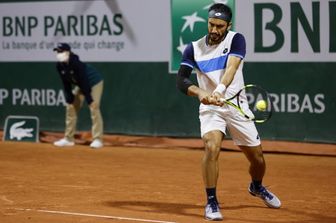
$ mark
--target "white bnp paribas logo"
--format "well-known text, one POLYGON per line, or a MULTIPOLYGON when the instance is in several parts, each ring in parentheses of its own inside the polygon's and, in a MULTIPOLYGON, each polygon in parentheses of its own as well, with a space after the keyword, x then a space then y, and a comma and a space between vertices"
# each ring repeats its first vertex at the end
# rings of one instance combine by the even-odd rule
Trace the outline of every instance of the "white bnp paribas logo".
POLYGON ((172 0, 171 21, 172 19, 172 43, 170 65, 170 72, 176 73, 179 67, 181 61, 182 55, 186 47, 189 43, 198 39, 207 34, 207 24, 208 10, 211 5, 215 3, 223 3, 229 5, 234 12, 234 0, 172 0))

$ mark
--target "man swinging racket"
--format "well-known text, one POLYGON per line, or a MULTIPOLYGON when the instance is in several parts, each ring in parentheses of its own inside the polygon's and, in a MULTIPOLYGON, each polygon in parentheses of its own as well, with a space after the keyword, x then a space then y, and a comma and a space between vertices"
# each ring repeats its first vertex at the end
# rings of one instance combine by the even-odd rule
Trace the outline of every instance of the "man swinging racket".
POLYGON ((251 182, 248 187, 248 190, 251 195, 261 198, 266 205, 271 208, 280 208, 281 202, 276 196, 263 186, 262 181, 266 170, 260 139, 257 130, 253 121, 247 119, 240 114, 238 110, 225 104, 221 99, 231 97, 237 93, 244 85, 243 70, 243 62, 246 52, 246 43, 243 35, 229 30, 231 25, 232 13, 231 9, 224 4, 216 3, 209 8, 208 15, 208 34, 202 38, 189 44, 185 50, 183 56, 176 80, 177 88, 189 96, 196 96, 201 103, 199 109, 199 115, 201 131, 201 135, 205 146, 205 152, 202 164, 202 173, 207 196, 207 203, 205 209, 205 218, 208 220, 223 220, 216 194, 216 189, 219 171, 219 165, 218 160, 222 141, 228 129, 234 142, 243 152, 250 163, 249 171, 251 178, 251 182), (194 85, 189 78, 193 70, 195 70, 197 75, 198 86, 194 85))

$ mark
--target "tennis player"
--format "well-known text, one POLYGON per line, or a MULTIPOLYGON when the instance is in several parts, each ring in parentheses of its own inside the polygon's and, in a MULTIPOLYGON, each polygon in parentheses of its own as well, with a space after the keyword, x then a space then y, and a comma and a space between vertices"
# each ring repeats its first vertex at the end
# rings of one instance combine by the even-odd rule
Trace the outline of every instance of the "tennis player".
POLYGON ((54 48, 58 60, 56 67, 62 81, 67 104, 66 109, 66 120, 65 137, 55 142, 54 145, 59 147, 72 146, 74 145, 74 136, 76 129, 78 112, 82 106, 84 99, 85 99, 90 109, 92 125, 92 136, 93 140, 89 146, 93 148, 99 148, 103 146, 102 138, 103 134, 103 121, 100 109, 100 102, 103 91, 103 79, 100 73, 93 67, 80 61, 79 56, 73 53, 70 46, 66 43, 59 43, 56 48, 54 48))
POLYGON ((200 102, 199 111, 201 134, 205 147, 205 152, 202 164, 202 171, 207 197, 207 203, 205 209, 205 218, 208 220, 223 220, 216 194, 216 189, 219 171, 219 165, 218 160, 222 141, 228 129, 235 144, 238 145, 245 155, 250 163, 249 171, 251 178, 251 182, 248 187, 249 193, 262 199, 267 206, 273 208, 278 208, 282 205, 280 201, 276 196, 263 186, 262 182, 265 172, 265 161, 263 155, 261 143, 255 124, 240 115, 239 111, 231 106, 223 105, 219 98, 229 98, 239 91, 244 86, 243 69, 243 60, 246 53, 246 43, 243 35, 236 32, 230 31, 232 15, 231 9, 226 5, 219 3, 215 3, 209 8, 208 15, 208 34, 202 38, 189 44, 185 49, 177 76, 176 83, 179 90, 190 96, 197 96, 200 102), (194 69, 196 71, 198 86, 195 85, 190 79, 191 74, 194 69))

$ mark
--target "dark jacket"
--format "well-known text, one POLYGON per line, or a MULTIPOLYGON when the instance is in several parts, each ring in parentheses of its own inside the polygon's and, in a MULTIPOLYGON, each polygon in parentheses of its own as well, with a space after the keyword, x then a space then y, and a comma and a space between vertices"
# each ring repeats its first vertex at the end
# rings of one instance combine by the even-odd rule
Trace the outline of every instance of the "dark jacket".
POLYGON ((91 66, 80 61, 79 57, 76 54, 70 53, 69 63, 65 63, 59 62, 56 65, 57 70, 62 80, 65 93, 66 102, 70 104, 74 103, 74 96, 72 92, 72 89, 74 85, 78 86, 84 95, 86 100, 88 104, 91 104, 93 100, 91 94, 91 88, 102 80, 102 76, 96 69, 91 66))

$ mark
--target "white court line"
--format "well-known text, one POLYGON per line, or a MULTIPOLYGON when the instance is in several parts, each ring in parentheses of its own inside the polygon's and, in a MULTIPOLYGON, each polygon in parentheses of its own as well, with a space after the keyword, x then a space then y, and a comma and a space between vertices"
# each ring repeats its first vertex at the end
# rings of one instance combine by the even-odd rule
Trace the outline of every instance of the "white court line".
POLYGON ((142 219, 138 218, 120 217, 116 216, 100 215, 84 213, 71 212, 61 211, 43 210, 26 209, 16 208, 16 210, 27 211, 33 211, 46 213, 61 214, 66 215, 81 216, 92 217, 110 219, 122 220, 135 221, 143 222, 162 223, 178 223, 176 222, 162 221, 158 220, 142 219))
POLYGON ((10 204, 11 204, 15 203, 13 201, 8 199, 5 195, 4 195, 0 197, 0 199, 10 204))

